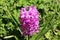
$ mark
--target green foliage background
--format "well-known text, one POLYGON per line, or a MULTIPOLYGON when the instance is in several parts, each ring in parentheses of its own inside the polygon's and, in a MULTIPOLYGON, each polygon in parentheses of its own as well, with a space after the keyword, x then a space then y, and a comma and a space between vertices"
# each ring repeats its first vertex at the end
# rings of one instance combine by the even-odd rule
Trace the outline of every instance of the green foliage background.
POLYGON ((36 6, 36 7, 38 10, 40 14, 39 19, 40 17, 40 29, 39 27, 40 31, 38 34, 34 34, 30 39, 31 40, 60 40, 60 0, 0 0, 0 40, 26 40, 27 36, 25 37, 24 38, 21 34, 20 27, 20 21, 19 23, 20 17, 19 19, 20 12, 20 8, 24 7, 28 5, 28 6, 32 6, 32 5, 36 6))

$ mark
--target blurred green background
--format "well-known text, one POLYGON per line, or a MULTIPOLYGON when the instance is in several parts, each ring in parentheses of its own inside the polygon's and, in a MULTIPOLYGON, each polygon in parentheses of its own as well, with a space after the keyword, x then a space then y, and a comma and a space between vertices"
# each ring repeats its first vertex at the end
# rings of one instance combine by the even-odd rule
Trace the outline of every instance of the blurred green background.
POLYGON ((30 40, 60 40, 60 0, 0 0, 0 40, 27 40, 27 36, 25 37, 22 36, 20 30, 20 17, 19 19, 20 15, 20 9, 23 7, 28 6, 26 5, 31 6, 33 5, 36 6, 36 7, 40 14, 39 19, 40 17, 40 25, 39 23, 40 27, 39 30, 40 28, 40 32, 37 34, 33 34, 35 35, 31 36, 30 40))

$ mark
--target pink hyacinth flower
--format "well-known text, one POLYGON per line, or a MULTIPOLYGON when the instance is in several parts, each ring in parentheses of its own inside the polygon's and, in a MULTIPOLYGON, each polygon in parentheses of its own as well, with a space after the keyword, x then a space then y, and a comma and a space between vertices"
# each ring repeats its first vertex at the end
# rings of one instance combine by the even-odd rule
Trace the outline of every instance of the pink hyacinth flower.
POLYGON ((39 14, 39 13, 37 9, 35 8, 37 7, 31 6, 25 6, 27 7, 21 8, 20 13, 20 17, 21 29, 23 35, 25 35, 23 36, 28 35, 32 36, 34 33, 38 33, 39 31, 39 16, 38 18, 39 14))

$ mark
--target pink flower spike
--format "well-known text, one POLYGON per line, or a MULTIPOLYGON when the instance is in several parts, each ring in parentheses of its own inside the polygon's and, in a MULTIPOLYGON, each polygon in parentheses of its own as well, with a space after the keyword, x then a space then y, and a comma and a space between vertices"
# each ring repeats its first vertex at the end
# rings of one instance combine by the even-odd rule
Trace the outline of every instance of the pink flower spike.
POLYGON ((28 35, 32 36, 34 33, 38 33, 39 31, 39 13, 35 6, 27 6, 23 8, 21 8, 20 12, 21 10, 20 14, 20 18, 21 28, 22 34, 23 36, 28 35))

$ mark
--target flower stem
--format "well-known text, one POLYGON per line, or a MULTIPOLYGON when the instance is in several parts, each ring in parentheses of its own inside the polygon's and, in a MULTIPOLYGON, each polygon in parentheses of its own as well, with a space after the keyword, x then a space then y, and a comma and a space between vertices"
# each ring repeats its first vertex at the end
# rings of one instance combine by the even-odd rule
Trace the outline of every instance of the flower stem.
POLYGON ((30 40, 30 36, 28 34, 28 40, 30 40))

